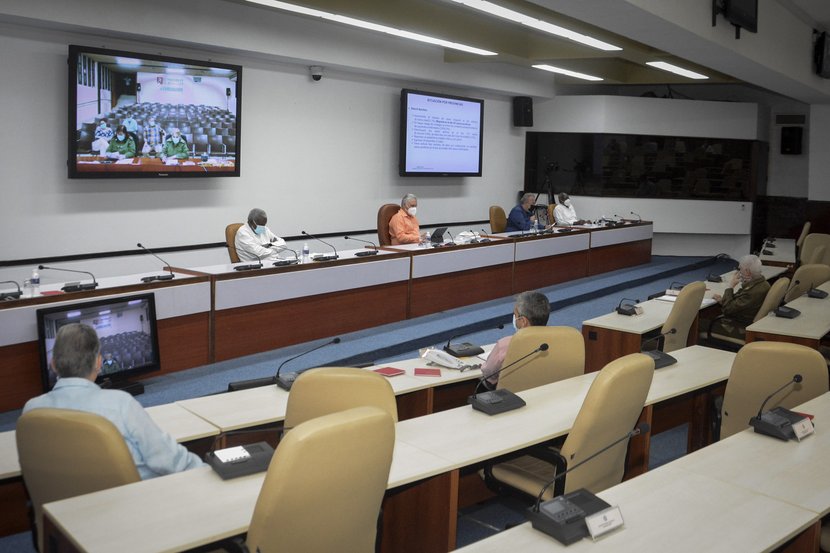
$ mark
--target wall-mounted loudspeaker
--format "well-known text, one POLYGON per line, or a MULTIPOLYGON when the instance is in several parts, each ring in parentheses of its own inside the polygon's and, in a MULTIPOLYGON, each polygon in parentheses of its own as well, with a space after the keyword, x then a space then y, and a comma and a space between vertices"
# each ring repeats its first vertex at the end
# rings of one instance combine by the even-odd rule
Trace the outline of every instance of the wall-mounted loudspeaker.
POLYGON ((780 152, 784 155, 800 155, 802 152, 802 143, 803 127, 786 126, 781 128, 780 152))
POLYGON ((531 97, 518 96, 513 98, 513 125, 517 127, 533 127, 533 102, 531 97))

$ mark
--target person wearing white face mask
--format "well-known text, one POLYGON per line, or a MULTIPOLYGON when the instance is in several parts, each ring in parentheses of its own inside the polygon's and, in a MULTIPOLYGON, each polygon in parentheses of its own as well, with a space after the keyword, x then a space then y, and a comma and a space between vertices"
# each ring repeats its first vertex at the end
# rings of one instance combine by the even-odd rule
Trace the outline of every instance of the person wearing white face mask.
POLYGON ((412 194, 407 194, 402 198, 401 205, 401 209, 390 218, 389 229, 392 245, 409 244, 417 244, 425 237, 426 233, 421 233, 419 229, 419 223, 416 217, 418 200, 416 196, 412 194))
POLYGON ((186 142, 182 136, 181 131, 177 128, 173 128, 170 136, 164 143, 162 151, 162 158, 164 159, 168 158, 187 159, 189 155, 186 142))
POLYGON ((745 340, 746 326, 752 323, 754 318, 764 301, 770 286, 762 274, 762 263, 756 255, 746 255, 740 259, 739 265, 723 295, 714 294, 712 298, 720 303, 723 317, 714 320, 711 324, 711 332, 745 340), (736 292, 734 288, 741 283, 740 287, 736 292))
POLYGON ((267 215, 265 211, 255 207, 248 214, 247 223, 239 228, 236 234, 234 242, 240 261, 276 261, 285 245, 285 241, 273 234, 267 226, 267 215))
MULTIPOLYGON (((550 313, 550 303, 544 294, 534 291, 528 291, 517 294, 513 310, 513 326, 518 334, 522 329, 532 326, 546 326, 548 322, 550 313)), ((496 344, 481 368, 482 376, 486 378, 485 384, 493 390, 498 382, 498 372, 502 367, 512 336, 502 337, 496 344)))
POLYGON ((569 226, 583 224, 586 222, 579 219, 572 202, 566 193, 563 192, 558 195, 559 203, 554 209, 554 218, 557 226, 569 226))
POLYGON ((136 153, 136 146, 133 139, 123 125, 118 125, 114 139, 109 142, 106 152, 108 158, 120 160, 134 158, 136 153))

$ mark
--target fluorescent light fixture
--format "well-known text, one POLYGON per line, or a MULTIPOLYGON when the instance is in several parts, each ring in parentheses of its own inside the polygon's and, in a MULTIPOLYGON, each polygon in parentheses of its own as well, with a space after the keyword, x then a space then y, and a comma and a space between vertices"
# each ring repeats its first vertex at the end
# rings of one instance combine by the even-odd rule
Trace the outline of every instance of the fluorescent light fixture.
POLYGON ((577 42, 587 46, 606 51, 618 51, 623 49, 616 46, 565 28, 497 5, 485 0, 452 0, 452 1, 483 12, 505 19, 551 34, 577 42))
POLYGON ((666 62, 658 61, 653 61, 651 62, 646 62, 646 65, 683 76, 692 79, 708 79, 708 76, 692 71, 688 70, 666 62))
POLYGON ((573 71, 549 65, 543 64, 538 65, 534 65, 531 67, 538 69, 569 76, 590 81, 602 81, 602 78, 573 71))
POLYGON ((67 318, 77 318, 81 316, 81 311, 72 311, 67 313, 67 318))
POLYGON ((111 313, 111 310, 107 309, 108 310, 103 310, 98 312, 99 317, 100 316, 107 315, 111 313))
POLYGON ((169 74, 178 75, 182 75, 186 74, 186 70, 184 68, 180 67, 165 67, 165 73, 169 74))
POLYGON ((116 57, 115 60, 117 65, 121 66, 130 67, 138 67, 141 65, 141 61, 137 59, 131 58, 120 57, 116 57))
POLYGON ((326 12, 276 0, 246 0, 247 2, 313 17, 360 28, 435 45, 484 56, 494 56, 498 53, 466 45, 407 31, 365 21, 349 17, 326 12))

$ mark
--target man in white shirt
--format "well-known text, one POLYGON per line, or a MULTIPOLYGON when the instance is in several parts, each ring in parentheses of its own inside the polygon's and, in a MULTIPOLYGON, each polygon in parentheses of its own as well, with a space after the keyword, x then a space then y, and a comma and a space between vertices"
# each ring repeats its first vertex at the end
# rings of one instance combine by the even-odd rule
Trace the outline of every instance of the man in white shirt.
POLYGON ((265 211, 255 207, 249 213, 246 224, 239 228, 235 237, 235 245, 240 261, 277 261, 281 252, 285 250, 285 241, 275 235, 266 227, 267 221, 267 215, 265 211))
POLYGON ((573 205, 567 194, 563 192, 558 195, 559 203, 554 209, 554 218, 557 226, 569 226, 583 224, 586 222, 578 218, 573 205))

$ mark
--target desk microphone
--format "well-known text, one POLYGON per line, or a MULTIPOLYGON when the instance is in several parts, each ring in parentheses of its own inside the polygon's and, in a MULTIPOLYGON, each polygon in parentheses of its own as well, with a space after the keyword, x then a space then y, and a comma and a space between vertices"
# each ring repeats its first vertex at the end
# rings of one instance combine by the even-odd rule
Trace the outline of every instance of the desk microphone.
MULTIPOLYGON (((452 340, 478 332, 479 330, 466 332, 453 335, 448 339, 447 343, 443 348, 444 351, 456 357, 468 357, 478 355, 485 351, 480 347, 470 343, 463 343, 452 346, 451 345, 452 340)), ((505 324, 500 324, 495 328, 500 330, 504 328, 505 324)))
POLYGON ((299 257, 297 251, 287 247, 273 244, 271 246, 279 251, 287 251, 293 253, 295 259, 279 259, 273 263, 273 266, 284 266, 298 264, 299 262, 299 257))
POLYGON ((537 497, 535 504, 525 513, 534 528, 552 537, 561 543, 567 545, 574 543, 588 535, 588 531, 584 518, 611 506, 587 490, 580 489, 570 493, 558 496, 542 504, 541 499, 547 489, 556 482, 561 482, 555 493, 561 494, 564 490, 564 476, 611 448, 632 437, 649 431, 649 425, 641 422, 637 427, 620 438, 557 475, 543 487, 537 497))
POLYGON ((449 230, 449 229, 446 231, 449 236, 450 236, 450 240, 452 245, 456 245, 454 238, 452 234, 449 230))
POLYGON ((340 337, 336 337, 331 340, 283 361, 278 368, 274 379, 279 387, 286 390, 290 390, 294 382, 299 375, 296 373, 290 373, 282 378, 280 375, 281 369, 286 363, 293 360, 329 345, 341 343, 340 337))
POLYGON ((501 368, 493 374, 480 378, 474 391, 474 395, 468 397, 468 403, 475 409, 490 415, 498 414, 512 410, 517 409, 526 405, 525 401, 514 393, 504 388, 478 393, 479 389, 486 380, 500 374, 503 371, 514 366, 532 355, 541 352, 547 351, 549 347, 547 343, 542 343, 535 349, 513 362, 501 368))
POLYGON ((639 303, 639 299, 635 300, 628 298, 622 298, 619 303, 615 310, 619 314, 628 316, 632 316, 637 314, 637 308, 635 304, 639 303), (626 301, 633 302, 633 304, 628 304, 622 305, 626 301))
POLYGON ((147 248, 142 245, 141 243, 137 243, 137 247, 141 248, 154 257, 163 263, 169 271, 169 274, 155 275, 141 278, 141 281, 146 283, 147 282, 169 280, 173 279, 175 276, 169 264, 153 252, 147 248))
POLYGON ((638 217, 638 222, 640 222, 642 221, 642 217, 639 214, 632 211, 630 211, 630 214, 635 216, 638 217))
POLYGON ((676 328, 672 328, 667 331, 644 341, 641 346, 641 353, 650 357, 654 362, 656 370, 676 363, 677 361, 674 357, 662 351, 662 342, 660 342, 667 335, 672 335, 677 333, 676 328), (654 350, 646 351, 644 349, 646 345, 654 341, 659 341, 658 349, 654 350))
POLYGON ((474 243, 479 243, 480 241, 475 232, 471 229, 467 231, 472 235, 472 239, 467 243, 473 244, 474 243))
POLYGON ((792 424, 805 417, 798 415, 787 409, 779 407, 764 413, 764 408, 770 399, 792 384, 802 382, 803 378, 801 374, 795 374, 790 381, 786 383, 766 398, 759 409, 758 414, 749 420, 749 424, 754 428, 755 432, 763 434, 783 440, 787 440, 794 436, 794 432, 792 428, 792 424))
POLYGON ((84 284, 76 283, 67 284, 61 288, 62 291, 69 292, 93 290, 97 288, 98 284, 94 276, 91 272, 44 266, 39 264, 38 269, 41 270, 52 270, 77 273, 89 275, 92 278, 93 282, 84 284))
POLYGON ((478 239, 479 243, 484 243, 489 242, 492 240, 483 236, 488 233, 482 228, 478 239))
POLYGON ((313 261, 330 261, 335 260, 339 258, 336 248, 332 245, 320 239, 315 236, 308 233, 302 229, 301 234, 305 235, 326 245, 334 251, 334 255, 316 256, 313 261))
POLYGON ((242 271, 256 269, 260 269, 263 267, 262 258, 255 253, 249 252, 253 255, 258 258, 258 263, 254 263, 242 265, 238 265, 234 266, 234 270, 238 271, 242 271))
MULTIPOLYGON (((806 293, 809 298, 819 299, 823 299, 828 297, 828 292, 819 289, 815 287, 812 281, 806 293)), ((799 285, 800 281, 796 280, 794 285, 799 285)))
POLYGON ((378 254, 378 248, 373 242, 369 241, 348 236, 344 236, 344 240, 352 240, 362 242, 368 244, 372 246, 373 250, 362 251, 355 253, 355 256, 360 257, 369 256, 378 254))
POLYGON ((14 284, 17 288, 17 292, 0 292, 0 301, 18 299, 22 294, 19 284, 16 281, 11 280, 7 281, 0 281, 0 284, 6 284, 10 283, 14 284))

